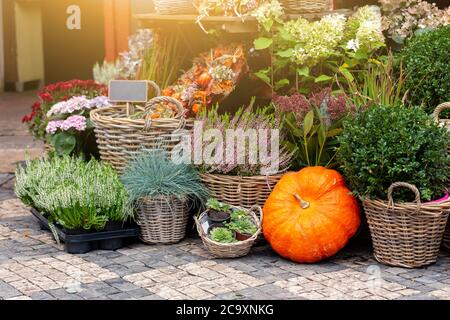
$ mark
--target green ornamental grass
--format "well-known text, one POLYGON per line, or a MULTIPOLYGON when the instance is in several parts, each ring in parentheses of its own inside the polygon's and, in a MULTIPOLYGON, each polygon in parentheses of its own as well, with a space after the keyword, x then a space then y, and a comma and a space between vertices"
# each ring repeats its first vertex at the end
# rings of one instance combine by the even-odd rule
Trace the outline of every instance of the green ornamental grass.
POLYGON ((146 150, 130 162, 128 167, 125 170, 121 178, 128 192, 130 202, 134 202, 144 197, 153 197, 164 196, 169 197, 174 196, 180 199, 205 202, 208 196, 207 188, 201 182, 197 171, 190 165, 182 163, 178 164, 172 161, 169 157, 168 152, 162 149, 152 149, 146 150))

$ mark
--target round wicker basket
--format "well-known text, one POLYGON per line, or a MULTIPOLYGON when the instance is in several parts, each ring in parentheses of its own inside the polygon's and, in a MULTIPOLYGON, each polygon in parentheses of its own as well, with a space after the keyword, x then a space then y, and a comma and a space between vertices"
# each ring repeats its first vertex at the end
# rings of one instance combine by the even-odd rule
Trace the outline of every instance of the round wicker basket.
POLYGON ((247 255, 260 234, 262 230, 262 225, 263 213, 261 207, 255 206, 249 209, 241 208, 243 207, 232 206, 234 209, 247 211, 253 221, 258 227, 257 232, 250 238, 246 240, 233 243, 221 243, 213 241, 206 233, 201 223, 205 218, 209 210, 207 210, 198 217, 194 218, 198 232, 207 251, 217 258, 235 258, 247 255))
POLYGON ((410 268, 422 267, 433 263, 436 261, 450 210, 450 201, 447 200, 439 203, 428 203, 422 204, 420 200, 420 193, 416 187, 406 183, 399 182, 391 185, 388 192, 388 201, 376 200, 362 200, 370 231, 374 249, 374 255, 377 261, 389 265, 410 268), (392 193, 395 187, 403 187, 411 189, 415 195, 415 202, 395 204, 392 197, 392 193))
POLYGON ((189 208, 186 201, 173 196, 171 197, 159 196, 161 197, 143 198, 138 201, 137 223, 140 231, 140 238, 143 242, 151 244, 171 244, 180 242, 185 237, 188 219, 189 217, 189 208))
POLYGON ((300 0, 280 0, 281 3, 284 9, 287 14, 315 13, 320 12, 333 10, 334 2, 333 0, 318 0, 314 1, 300 0))
POLYGON ((270 176, 237 176, 203 173, 205 174, 200 174, 201 179, 208 189, 211 196, 222 202, 235 206, 246 208, 248 209, 255 205, 264 206, 265 202, 276 185, 283 175, 281 174, 270 176))
MULTIPOLYGON (((440 119, 440 113, 445 110, 450 108, 450 102, 440 104, 433 113, 433 119, 448 129, 450 135, 450 119, 440 119)), ((442 245, 446 250, 450 251, 450 222, 447 222, 447 226, 444 235, 442 245)), ((450 145, 446 147, 450 155, 450 145)), ((447 189, 449 189, 450 185, 450 180, 447 184, 447 189)), ((450 171, 450 167, 449 165, 449 169, 450 171)))
POLYGON ((154 106, 162 102, 167 102, 172 103, 177 106, 178 114, 173 118, 163 118, 150 120, 138 119, 130 119, 127 115, 127 106, 122 105, 101 109, 91 111, 91 119, 95 126, 95 133, 97 142, 102 160, 109 163, 120 173, 123 171, 129 159, 143 150, 158 147, 163 147, 170 151, 180 140, 182 134, 180 129, 183 129, 185 124, 184 113, 184 109, 180 102, 173 98, 160 96, 150 100, 146 105, 145 109, 141 110, 145 113, 150 111, 154 106))

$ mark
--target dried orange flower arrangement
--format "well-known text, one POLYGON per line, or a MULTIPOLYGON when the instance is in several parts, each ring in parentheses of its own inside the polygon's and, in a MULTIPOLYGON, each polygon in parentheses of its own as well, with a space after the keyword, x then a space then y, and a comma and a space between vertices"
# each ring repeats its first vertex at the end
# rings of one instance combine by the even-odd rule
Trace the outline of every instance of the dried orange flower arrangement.
POLYGON ((163 95, 172 97, 180 101, 187 111, 186 116, 192 117, 204 108, 207 108, 225 98, 234 90, 242 75, 248 72, 248 67, 244 52, 244 48, 240 45, 235 46, 218 47, 213 49, 209 52, 203 53, 195 59, 192 68, 190 69, 180 77, 175 85, 170 86, 163 90, 163 95))

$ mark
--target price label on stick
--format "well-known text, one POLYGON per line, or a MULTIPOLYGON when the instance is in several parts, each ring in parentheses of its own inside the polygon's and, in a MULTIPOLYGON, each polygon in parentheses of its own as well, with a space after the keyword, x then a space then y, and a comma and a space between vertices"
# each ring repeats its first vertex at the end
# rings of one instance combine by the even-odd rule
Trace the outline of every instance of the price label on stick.
POLYGON ((133 103, 146 103, 148 99, 148 81, 130 80, 113 80, 109 82, 109 101, 117 103, 127 103, 127 116, 133 115, 134 111, 134 107, 133 103))

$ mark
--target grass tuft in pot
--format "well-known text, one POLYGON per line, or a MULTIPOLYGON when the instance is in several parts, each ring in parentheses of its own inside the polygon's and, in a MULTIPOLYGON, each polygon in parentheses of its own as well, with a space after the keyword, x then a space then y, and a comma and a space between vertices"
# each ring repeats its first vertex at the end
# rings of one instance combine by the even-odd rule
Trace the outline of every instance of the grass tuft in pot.
POLYGON ((132 160, 124 172, 121 178, 128 192, 130 201, 134 202, 144 197, 158 197, 162 196, 171 197, 175 197, 179 199, 205 202, 208 196, 208 192, 201 182, 197 172, 192 166, 184 163, 178 164, 172 161, 168 152, 162 149, 152 149, 145 151, 139 156, 132 160))

